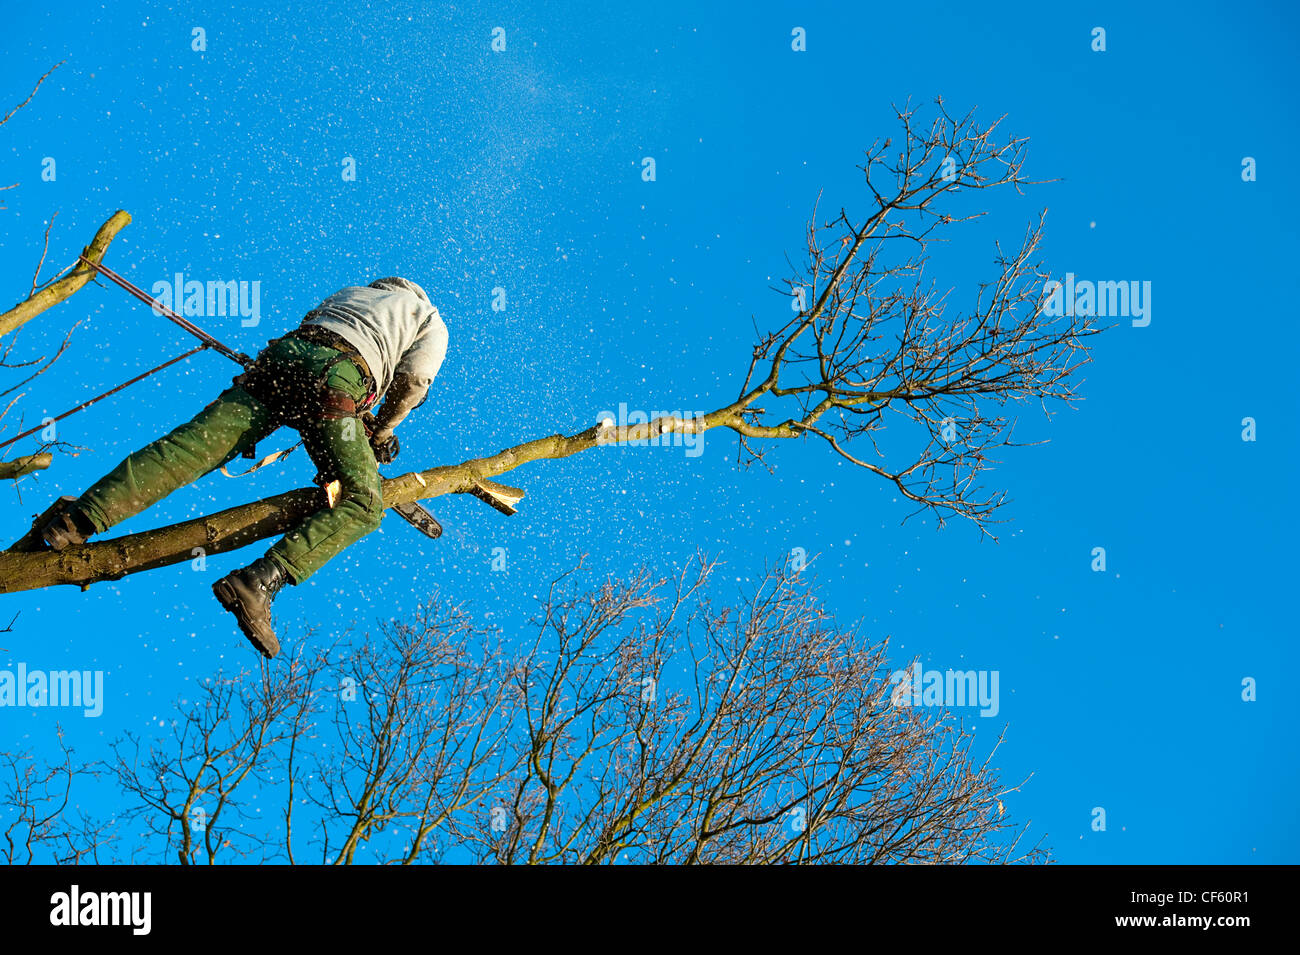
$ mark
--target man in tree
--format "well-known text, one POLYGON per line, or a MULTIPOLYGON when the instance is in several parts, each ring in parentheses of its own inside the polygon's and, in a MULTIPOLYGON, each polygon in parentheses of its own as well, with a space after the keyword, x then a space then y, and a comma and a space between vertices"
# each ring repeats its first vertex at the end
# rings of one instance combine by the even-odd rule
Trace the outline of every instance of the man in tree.
POLYGON ((242 454, 252 456, 254 446, 283 424, 296 429, 319 471, 315 482, 327 488, 327 505, 305 519, 252 564, 227 575, 212 585, 215 596, 235 617, 245 636, 269 659, 280 651, 271 623, 270 605, 285 582, 300 584, 341 551, 379 526, 384 510, 377 463, 388 463, 399 451, 394 429, 424 398, 445 357, 448 333, 437 311, 420 285, 396 276, 338 291, 306 316, 298 329, 268 343, 253 364, 193 419, 130 456, 78 498, 65 497, 37 519, 32 537, 55 551, 85 542, 242 454), (376 415, 369 411, 382 397, 383 404, 376 415))

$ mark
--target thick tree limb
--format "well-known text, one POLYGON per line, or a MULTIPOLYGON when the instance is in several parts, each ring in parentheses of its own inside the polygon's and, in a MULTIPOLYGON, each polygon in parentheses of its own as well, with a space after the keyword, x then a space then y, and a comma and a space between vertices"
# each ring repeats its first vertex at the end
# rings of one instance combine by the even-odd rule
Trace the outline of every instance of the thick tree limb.
MULTIPOLYGON (((185 522, 114 539, 68 548, 60 552, 0 552, 0 594, 64 584, 86 588, 91 584, 191 560, 200 554, 211 555, 235 550, 264 539, 282 535, 323 505, 322 492, 316 488, 295 490, 185 522)), ((604 445, 644 439, 675 430, 696 433, 730 422, 739 423, 730 407, 700 419, 661 418, 647 424, 608 428, 594 427, 570 436, 552 435, 456 465, 439 467, 386 480, 383 486, 385 506, 457 493, 515 499, 514 489, 503 489, 490 479, 527 463, 567 456, 604 445)))
MULTIPOLYGON (((48 285, 0 315, 0 337, 12 332, 36 316, 68 298, 91 280, 95 273, 94 269, 79 261, 77 265, 48 285)), ((101 260, 113 238, 131 221, 131 216, 123 210, 117 210, 99 229, 89 245, 81 253, 92 262, 97 263, 101 260)))

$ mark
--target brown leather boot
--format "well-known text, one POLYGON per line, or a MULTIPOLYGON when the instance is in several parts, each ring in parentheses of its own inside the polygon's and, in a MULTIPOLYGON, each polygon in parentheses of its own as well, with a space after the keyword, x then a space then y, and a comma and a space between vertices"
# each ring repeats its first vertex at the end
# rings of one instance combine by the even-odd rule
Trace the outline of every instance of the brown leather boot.
POLYGON ((269 659, 279 654, 280 646, 271 624, 271 605, 276 595, 289 578, 281 566, 269 557, 261 557, 247 567, 232 572, 213 584, 214 594, 223 607, 234 615, 241 630, 257 650, 269 659))
POLYGON ((31 531, 11 548, 16 551, 38 551, 48 549, 60 551, 69 546, 82 544, 98 530, 77 505, 78 498, 64 495, 34 520, 31 531))

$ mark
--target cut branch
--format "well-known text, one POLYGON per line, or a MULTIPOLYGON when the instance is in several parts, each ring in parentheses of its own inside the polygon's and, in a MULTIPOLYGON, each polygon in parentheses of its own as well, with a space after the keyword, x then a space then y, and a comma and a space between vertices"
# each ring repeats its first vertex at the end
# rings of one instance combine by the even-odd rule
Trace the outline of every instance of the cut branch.
MULTIPOLYGON (((93 278, 96 270, 79 262, 60 277, 0 315, 0 337, 17 329, 36 316, 73 295, 93 278)), ((131 220, 130 214, 119 209, 99 229, 89 245, 81 253, 94 264, 101 261, 111 241, 131 220)))
POLYGON ((52 462, 52 454, 48 452, 43 452, 37 454, 20 457, 9 461, 0 461, 0 479, 16 479, 38 470, 47 469, 52 462))

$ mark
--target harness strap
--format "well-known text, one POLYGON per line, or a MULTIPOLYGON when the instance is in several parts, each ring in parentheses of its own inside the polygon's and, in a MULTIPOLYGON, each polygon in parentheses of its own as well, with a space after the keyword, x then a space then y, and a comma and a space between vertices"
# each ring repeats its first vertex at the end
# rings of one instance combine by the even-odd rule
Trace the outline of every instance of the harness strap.
MULTIPOLYGON (((355 347, 341 336, 321 326, 303 325, 274 340, 293 338, 330 348, 339 353, 328 361, 316 380, 316 389, 319 405, 317 414, 323 419, 358 417, 373 404, 376 398, 376 384, 367 364, 355 347), (343 391, 328 387, 328 380, 335 366, 343 362, 351 362, 361 375, 367 392, 366 396, 360 403, 343 391)), ((244 472, 231 472, 225 464, 219 470, 228 478, 245 477, 285 457, 304 442, 300 440, 294 445, 265 456, 244 472)), ((255 360, 243 374, 236 377, 235 383, 248 389, 252 395, 266 402, 269 396, 259 395, 260 389, 257 378, 260 367, 255 360)), ((243 456, 251 460, 257 456, 255 446, 243 451, 243 456)), ((276 415, 280 422, 296 428, 295 421, 276 415)))
POLYGON ((336 364, 342 361, 350 361, 355 365, 362 378, 368 395, 359 407, 363 409, 370 407, 376 399, 377 382, 366 361, 357 348, 344 337, 323 326, 310 324, 305 324, 288 333, 287 337, 291 337, 333 349, 339 352, 340 356, 329 363, 325 370, 325 379, 336 364))
POLYGON ((221 465, 220 472, 228 478, 239 478, 247 476, 262 468, 275 462, 286 456, 304 443, 300 440, 288 448, 277 451, 264 457, 251 467, 244 471, 235 473, 229 471, 227 465, 221 465))

